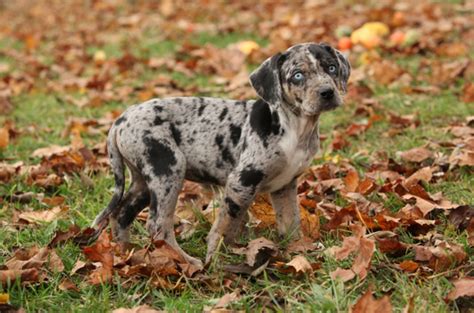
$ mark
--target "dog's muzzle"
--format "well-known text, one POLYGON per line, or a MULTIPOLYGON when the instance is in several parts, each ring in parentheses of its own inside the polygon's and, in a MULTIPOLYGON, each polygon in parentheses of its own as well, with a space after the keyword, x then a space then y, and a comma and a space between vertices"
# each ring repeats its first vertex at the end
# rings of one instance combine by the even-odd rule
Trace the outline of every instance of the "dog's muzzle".
POLYGON ((341 105, 341 102, 339 98, 335 93, 336 92, 333 87, 327 86, 329 87, 324 87, 319 90, 319 95, 321 106, 322 111, 332 110, 336 108, 341 105))

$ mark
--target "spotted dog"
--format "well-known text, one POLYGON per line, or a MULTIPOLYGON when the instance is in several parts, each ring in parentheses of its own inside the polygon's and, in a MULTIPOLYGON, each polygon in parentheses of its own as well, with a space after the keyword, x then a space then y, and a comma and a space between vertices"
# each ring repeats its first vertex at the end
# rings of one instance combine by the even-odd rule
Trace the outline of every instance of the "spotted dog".
POLYGON ((186 254, 176 242, 173 226, 173 218, 178 196, 184 179, 224 187, 224 195, 221 208, 207 238, 208 247, 206 263, 210 261, 222 237, 226 243, 231 243, 241 230, 248 218, 247 210, 258 192, 270 193, 272 205, 276 212, 278 232, 283 236, 300 237, 300 220, 297 199, 297 178, 309 165, 319 146, 318 120, 322 112, 341 106, 350 72, 349 62, 340 52, 325 44, 304 43, 292 47, 267 59, 250 76, 250 83, 257 93, 258 100, 240 101, 200 97, 184 97, 156 99, 130 107, 114 123, 107 138, 108 154, 115 180, 115 191, 109 204, 95 219, 94 226, 102 229, 110 221, 116 239, 125 242, 129 239, 129 227, 139 212, 148 206, 150 212, 146 227, 154 239, 164 240, 178 251, 190 263, 202 266, 201 261, 186 254), (124 195, 125 181, 124 171, 127 166, 132 176, 130 188, 124 195))

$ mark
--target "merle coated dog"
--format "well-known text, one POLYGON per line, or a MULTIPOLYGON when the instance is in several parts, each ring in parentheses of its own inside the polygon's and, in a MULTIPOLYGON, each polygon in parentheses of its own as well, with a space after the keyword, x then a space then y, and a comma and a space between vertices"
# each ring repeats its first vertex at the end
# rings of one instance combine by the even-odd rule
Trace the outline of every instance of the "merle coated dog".
POLYGON ((224 198, 217 218, 207 238, 208 244, 206 263, 210 261, 222 237, 226 243, 232 243, 248 219, 247 209, 259 192, 270 193, 272 204, 276 212, 278 232, 282 235, 300 237, 300 220, 297 199, 297 178, 309 165, 319 146, 318 120, 322 112, 341 106, 350 72, 349 62, 340 52, 325 44, 304 43, 292 47, 267 59, 250 76, 250 83, 257 92, 258 100, 240 101, 199 97, 182 97, 151 100, 128 108, 115 122, 111 128, 107 139, 108 153, 115 180, 115 191, 109 205, 95 218, 94 225, 101 229, 110 221, 114 235, 118 241, 128 241, 129 228, 138 213, 148 206, 150 212, 146 227, 155 240, 164 240, 178 251, 190 263, 202 266, 201 261, 186 254, 176 242, 173 225, 173 218, 178 196, 185 179, 224 187, 224 198), (131 174, 131 186, 124 196, 126 166, 131 174))

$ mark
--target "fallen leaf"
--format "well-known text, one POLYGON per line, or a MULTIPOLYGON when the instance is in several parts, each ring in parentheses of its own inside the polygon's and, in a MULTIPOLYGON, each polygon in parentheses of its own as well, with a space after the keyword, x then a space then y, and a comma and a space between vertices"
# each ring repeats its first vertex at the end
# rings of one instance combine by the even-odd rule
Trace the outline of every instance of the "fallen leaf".
POLYGON ((356 253, 350 272, 339 268, 335 271, 331 273, 331 277, 344 277, 344 279, 352 279, 353 277, 350 273, 358 275, 360 279, 364 279, 367 275, 367 270, 369 269, 372 257, 375 250, 375 241, 362 236, 365 234, 365 228, 359 225, 355 224, 351 226, 354 236, 346 237, 344 238, 342 247, 333 247, 328 249, 327 252, 332 255, 338 260, 346 259, 351 253, 356 253))
POLYGON ((60 230, 56 231, 55 235, 51 241, 48 245, 50 247, 54 247, 61 243, 65 242, 73 238, 79 234, 80 232, 80 227, 74 224, 70 225, 68 230, 64 232, 60 230))
POLYGON ((237 301, 241 298, 239 288, 231 293, 228 293, 221 297, 218 302, 214 305, 213 309, 219 309, 227 307, 230 303, 237 301))
POLYGON ((433 153, 429 150, 425 148, 421 147, 417 147, 419 148, 414 148, 400 153, 400 156, 403 160, 416 163, 420 163, 427 159, 432 157, 433 153))
POLYGON ((153 308, 147 305, 142 305, 137 307, 131 308, 121 308, 113 310, 112 313, 164 313, 167 311, 153 309, 153 308))
POLYGON ((271 257, 275 257, 278 253, 278 246, 271 241, 263 237, 252 240, 249 242, 247 248, 245 249, 246 263, 251 266, 262 264, 271 257))
POLYGON ((0 148, 5 148, 8 146, 9 142, 9 132, 7 128, 3 127, 1 128, 0 129, 0 148))
POLYGON ((474 277, 465 277, 457 280, 453 282, 454 288, 454 289, 450 291, 446 298, 446 299, 451 301, 457 299, 457 298, 466 296, 470 297, 474 297, 474 277))
POLYGON ((351 313, 392 313, 392 306, 390 300, 388 296, 384 296, 378 300, 373 297, 370 287, 365 294, 359 298, 355 305, 351 309, 351 313))
POLYGON ((338 267, 338 268, 330 273, 331 278, 335 280, 339 278, 342 282, 346 282, 354 278, 355 277, 355 273, 350 269, 343 269, 338 267))
POLYGON ((292 268, 295 274, 299 274, 304 273, 310 274, 313 272, 313 268, 309 262, 305 257, 301 255, 296 255, 290 262, 286 263, 287 266, 292 268))
POLYGON ((23 212, 19 214, 19 219, 25 221, 29 223, 35 223, 37 224, 42 223, 46 223, 51 222, 57 219, 68 211, 68 207, 61 207, 57 206, 49 210, 23 212))
POLYGON ((65 291, 72 291, 79 292, 80 290, 74 282, 67 278, 63 278, 58 287, 60 290, 65 291))
POLYGON ((359 184, 360 179, 358 174, 356 170, 352 169, 348 171, 346 176, 344 178, 345 190, 349 192, 354 192, 356 191, 359 184))
POLYGON ((30 269, 16 270, 0 270, 0 284, 3 285, 8 283, 8 282, 12 283, 18 279, 22 282, 38 282, 40 278, 38 269, 34 268, 28 268, 30 269))
POLYGON ((418 269, 419 265, 419 264, 413 261, 409 260, 406 260, 397 265, 404 271, 409 272, 414 272, 418 269))
POLYGON ((102 283, 108 281, 112 278, 113 270, 113 259, 112 246, 110 236, 111 235, 104 230, 99 237, 94 245, 83 248, 83 252, 88 259, 94 262, 100 262, 102 266, 93 271, 90 275, 90 281, 93 285, 102 283))

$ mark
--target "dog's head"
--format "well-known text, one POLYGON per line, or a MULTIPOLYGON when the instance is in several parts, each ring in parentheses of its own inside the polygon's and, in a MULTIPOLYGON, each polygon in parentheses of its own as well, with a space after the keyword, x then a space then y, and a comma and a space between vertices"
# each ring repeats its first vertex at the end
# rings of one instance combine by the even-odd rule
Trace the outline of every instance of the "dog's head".
POLYGON ((260 98, 271 105, 289 105, 293 112, 310 116, 318 115, 323 111, 334 109, 342 104, 342 94, 346 92, 348 80, 351 68, 347 58, 337 50, 326 44, 303 43, 292 47, 282 53, 278 53, 265 61, 250 76, 250 82, 260 98))

